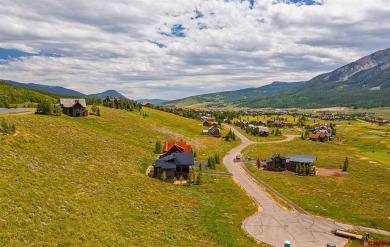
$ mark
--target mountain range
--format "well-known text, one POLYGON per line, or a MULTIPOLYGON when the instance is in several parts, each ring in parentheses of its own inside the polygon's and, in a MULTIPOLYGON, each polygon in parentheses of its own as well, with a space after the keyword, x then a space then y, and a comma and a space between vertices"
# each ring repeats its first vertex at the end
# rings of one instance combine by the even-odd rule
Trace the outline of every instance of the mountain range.
POLYGON ((319 75, 307 81, 290 83, 284 82, 275 82, 271 84, 256 88, 249 88, 245 89, 193 96, 178 100, 165 102, 164 104, 179 107, 230 107, 234 106, 239 107, 259 108, 266 107, 282 108, 293 107, 310 108, 338 106, 357 107, 366 107, 364 108, 390 106, 390 47, 389 49, 381 50, 339 68, 333 71, 319 75))
POLYGON ((66 96, 75 97, 85 98, 88 97, 95 97, 103 99, 105 96, 120 98, 118 97, 127 98, 118 92, 114 90, 108 90, 100 93, 87 95, 77 91, 69 89, 59 86, 51 86, 39 84, 31 83, 22 83, 9 80, 2 80, 9 84, 16 87, 30 89, 47 93, 66 96))

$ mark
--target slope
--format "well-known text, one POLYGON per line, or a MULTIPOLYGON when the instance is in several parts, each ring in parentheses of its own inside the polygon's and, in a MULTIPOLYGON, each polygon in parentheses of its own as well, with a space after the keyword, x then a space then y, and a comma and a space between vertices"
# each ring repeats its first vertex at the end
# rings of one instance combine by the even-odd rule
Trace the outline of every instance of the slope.
POLYGON ((217 93, 206 94, 197 96, 192 96, 187 98, 171 101, 165 102, 162 104, 169 105, 179 107, 221 107, 236 106, 241 104, 244 102, 249 102, 257 99, 262 96, 266 96, 275 95, 296 87, 303 84, 305 82, 294 82, 290 83, 284 82, 274 82, 271 84, 267 85, 256 88, 250 88, 233 91, 228 91, 217 93))
POLYGON ((84 98, 86 95, 77 91, 58 86, 50 86, 32 83, 22 83, 9 80, 5 80, 7 83, 12 85, 16 87, 30 89, 48 93, 76 97, 80 97, 84 98))
POLYGON ((102 117, 72 118, 65 116, 55 117, 31 114, 4 116, 7 122, 15 124, 19 134, 15 136, 0 136, 0 192, 1 222, 0 243, 12 246, 38 245, 56 246, 176 246, 180 245, 195 246, 255 246, 254 241, 245 234, 241 228, 241 221, 257 210, 251 201, 230 177, 204 177, 204 184, 199 186, 177 186, 147 177, 143 170, 155 159, 154 146, 156 140, 181 140, 189 141, 197 152, 199 159, 205 160, 210 155, 217 153, 221 156, 235 144, 199 135, 202 125, 197 121, 150 109, 143 109, 149 117, 144 117, 138 112, 129 112, 102 107, 101 111, 102 117))
POLYGON ((35 103, 48 99, 52 100, 54 103, 57 99, 56 95, 47 94, 32 90, 28 89, 20 88, 15 87, 9 84, 2 81, 0 81, 0 108, 3 107, 9 107, 11 103, 12 105, 16 104, 35 103))

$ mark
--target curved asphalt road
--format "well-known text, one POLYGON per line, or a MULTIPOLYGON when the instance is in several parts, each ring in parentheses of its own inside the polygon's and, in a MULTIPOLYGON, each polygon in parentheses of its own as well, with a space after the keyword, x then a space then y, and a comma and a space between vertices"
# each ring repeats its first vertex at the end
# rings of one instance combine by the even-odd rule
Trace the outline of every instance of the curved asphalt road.
POLYGON ((344 246, 347 242, 346 239, 333 235, 330 231, 336 229, 343 229, 350 228, 349 225, 340 224, 332 221, 317 217, 304 214, 294 211, 289 211, 283 208, 272 199, 256 184, 250 179, 240 167, 233 162, 237 154, 244 148, 251 144, 257 143, 249 140, 237 131, 232 128, 236 135, 242 140, 242 144, 232 150, 224 157, 223 161, 235 180, 254 200, 261 210, 244 221, 243 228, 252 236, 257 240, 277 247, 284 246, 284 241, 289 239, 292 247, 324 247, 329 243, 334 243, 338 247, 344 246))

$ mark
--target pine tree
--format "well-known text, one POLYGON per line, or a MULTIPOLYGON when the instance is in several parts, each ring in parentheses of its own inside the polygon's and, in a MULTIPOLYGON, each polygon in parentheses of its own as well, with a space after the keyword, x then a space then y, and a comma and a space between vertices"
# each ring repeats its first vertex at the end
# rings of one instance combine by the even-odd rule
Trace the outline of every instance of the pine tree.
POLYGON ((218 164, 220 164, 220 158, 218 154, 215 154, 214 159, 215 159, 215 163, 218 164))
POLYGON ((346 171, 347 171, 349 166, 349 161, 347 156, 346 155, 344 162, 343 169, 341 170, 346 171))
POLYGON ((4 134, 8 134, 9 130, 8 128, 9 128, 8 124, 5 119, 6 118, 2 118, 2 124, 1 122, 2 131, 4 134))
POLYGON ((97 107, 96 114, 97 116, 101 116, 100 109, 101 108, 97 107))
POLYGON ((160 154, 162 151, 162 146, 161 141, 157 140, 159 141, 156 141, 155 146, 155 152, 156 154, 160 154))
POLYGON ((311 165, 305 165, 305 168, 306 172, 305 172, 307 176, 309 176, 311 171, 310 166, 311 165))

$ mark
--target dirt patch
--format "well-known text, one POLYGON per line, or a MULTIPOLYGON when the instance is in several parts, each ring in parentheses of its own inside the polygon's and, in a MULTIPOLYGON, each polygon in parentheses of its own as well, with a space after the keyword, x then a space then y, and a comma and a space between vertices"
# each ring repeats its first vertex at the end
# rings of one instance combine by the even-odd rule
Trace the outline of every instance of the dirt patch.
POLYGON ((327 176, 344 177, 348 177, 349 175, 349 173, 341 170, 342 169, 334 168, 328 168, 320 167, 322 168, 316 167, 317 175, 320 176, 327 176))

